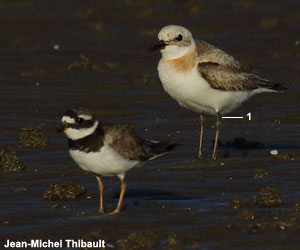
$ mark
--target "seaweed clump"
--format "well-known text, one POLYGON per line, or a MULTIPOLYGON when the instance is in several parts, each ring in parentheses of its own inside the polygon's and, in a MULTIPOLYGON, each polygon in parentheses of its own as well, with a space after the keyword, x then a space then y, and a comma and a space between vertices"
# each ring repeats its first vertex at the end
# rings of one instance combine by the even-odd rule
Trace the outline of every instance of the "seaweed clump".
POLYGON ((171 233, 168 238, 168 243, 166 247, 166 250, 178 250, 182 249, 182 247, 180 243, 177 238, 177 235, 175 233, 171 233))
POLYGON ((250 206, 250 202, 247 200, 237 197, 233 197, 231 201, 229 203, 230 207, 237 209, 238 208, 245 208, 250 206))
POLYGON ((264 207, 272 207, 281 205, 283 202, 278 192, 277 188, 266 187, 261 189, 260 190, 258 195, 253 197, 253 201, 258 205, 264 207))
MULTIPOLYGON (((252 208, 255 210, 244 210, 237 212, 236 216, 238 220, 235 222, 228 225, 228 228, 233 228, 232 225, 237 226, 242 228, 244 232, 251 233, 257 233, 265 231, 276 230, 297 229, 300 225, 300 201, 296 202, 290 211, 285 210, 274 210, 269 208, 276 207, 284 202, 281 199, 276 188, 265 187, 260 190, 258 195, 253 197, 253 201, 252 208), (260 212, 259 214, 256 207, 266 207, 270 209, 259 210, 260 212)), ((242 207, 239 208, 243 209, 242 207)))
POLYGON ((95 64, 90 62, 90 61, 86 56, 82 55, 80 55, 78 60, 70 64, 67 68, 68 71, 98 71, 100 70, 99 66, 95 64))
POLYGON ((85 188, 77 184, 71 183, 73 182, 67 182, 69 183, 64 183, 54 184, 50 186, 50 188, 43 192, 42 197, 47 200, 53 201, 66 200, 71 200, 76 198, 81 195, 85 193, 85 188))
POLYGON ((293 225, 298 226, 300 226, 300 201, 296 203, 292 209, 291 213, 290 220, 293 224, 293 225))
MULTIPOLYGON (((82 238, 85 242, 95 242, 101 240, 99 239, 103 239, 103 236, 101 236, 101 230, 97 229, 92 231, 91 231, 84 235, 82 238)), ((83 247, 79 249, 84 250, 101 249, 105 249, 106 247, 106 246, 104 247, 83 247)))
POLYGON ((273 157, 287 161, 291 160, 292 161, 296 160, 300 160, 300 157, 294 153, 284 152, 279 153, 281 154, 275 155, 273 157))
POLYGON ((11 172, 23 170, 25 168, 23 164, 17 155, 15 151, 8 147, 5 147, 0 149, 0 172, 11 172))
POLYGON ((254 174, 254 178, 258 179, 263 178, 268 178, 271 176, 263 169, 256 169, 254 174))
POLYGON ((258 213, 254 211, 253 211, 248 210, 244 211, 237 213, 237 218, 242 221, 249 221, 259 218, 259 214, 258 213))
POLYGON ((17 139, 22 142, 23 142, 23 146, 26 148, 44 148, 48 146, 48 141, 46 137, 45 136, 43 131, 46 125, 43 123, 40 124, 35 126, 36 125, 30 125, 26 127, 20 129, 19 135, 18 135, 17 139))
POLYGON ((151 77, 149 74, 145 73, 146 74, 143 74, 137 77, 133 80, 133 84, 136 85, 154 85, 155 83, 155 82, 151 77))
POLYGON ((119 247, 119 249, 123 250, 132 249, 130 250, 145 249, 152 249, 157 245, 159 241, 159 237, 158 236, 155 232, 151 231, 145 231, 143 232, 136 232, 129 234, 128 239, 123 242, 122 243, 119 247))

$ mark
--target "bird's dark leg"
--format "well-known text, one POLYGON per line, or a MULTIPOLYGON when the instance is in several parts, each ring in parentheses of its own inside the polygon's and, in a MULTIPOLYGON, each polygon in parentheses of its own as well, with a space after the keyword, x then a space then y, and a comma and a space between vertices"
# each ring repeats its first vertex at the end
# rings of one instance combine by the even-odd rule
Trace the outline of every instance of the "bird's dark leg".
POLYGON ((200 115, 200 137, 199 148, 198 159, 202 159, 203 157, 202 153, 203 137, 204 129, 205 117, 202 115, 200 115))
POLYGON ((121 186, 121 190, 118 204, 116 209, 112 212, 111 213, 111 214, 115 214, 120 212, 123 199, 125 192, 127 186, 123 178, 121 181, 122 182, 121 186))
POLYGON ((103 204, 103 185, 100 177, 96 176, 96 178, 98 182, 99 188, 100 198, 100 202, 99 213, 104 213, 103 204))
POLYGON ((214 146, 212 158, 213 159, 215 160, 217 155, 217 150, 219 137, 220 125, 220 116, 218 112, 217 114, 216 129, 216 134, 214 144, 214 146))

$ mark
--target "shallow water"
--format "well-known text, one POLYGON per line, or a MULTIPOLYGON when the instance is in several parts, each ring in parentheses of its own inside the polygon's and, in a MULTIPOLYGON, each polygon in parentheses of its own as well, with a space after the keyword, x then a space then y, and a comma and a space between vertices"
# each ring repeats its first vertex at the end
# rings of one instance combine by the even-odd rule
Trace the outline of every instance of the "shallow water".
MULTIPOLYGON (((179 247, 186 249, 299 249, 299 223, 289 224, 292 209, 300 197, 299 175, 300 143, 299 117, 300 79, 299 69, 300 49, 299 40, 300 4, 296 1, 274 1, 270 4, 264 4, 258 1, 215 1, 204 3, 169 0, 162 3, 158 1, 90 1, 38 1, 26 0, 21 2, 15 1, 1 1, 0 6, 3 13, 0 18, 1 34, 0 62, 1 92, 1 147, 8 146, 16 150, 27 169, 11 173, 0 173, 0 224, 1 246, 6 239, 17 240, 44 239, 77 239, 100 229, 100 237, 115 248, 133 232, 151 231, 158 235, 159 241, 150 248, 163 249, 168 245, 168 237, 175 232, 179 247), (199 162, 195 160, 197 152, 199 131, 199 116, 182 108, 164 92, 157 77, 156 67, 160 54, 146 51, 156 40, 156 34, 161 27, 171 23, 181 24, 189 28, 195 36, 208 41, 235 55, 251 72, 272 80, 285 83, 289 90, 282 94, 268 94, 255 97, 230 115, 241 116, 251 112, 252 120, 223 120, 220 140, 225 143, 237 137, 245 138, 249 142, 263 143, 261 148, 243 148, 224 146, 219 149, 217 161, 210 160, 215 121, 213 117, 207 118, 204 146, 205 159, 199 162), (169 154, 128 173, 126 178, 128 186, 125 196, 122 213, 118 215, 98 215, 98 189, 95 177, 85 173, 73 163, 67 152, 67 142, 64 135, 56 133, 60 115, 71 107, 87 107, 98 113, 99 120, 121 124, 125 120, 130 120, 141 137, 161 140, 171 138, 182 145, 169 154), (41 194, 53 184, 74 181, 83 186, 87 192, 81 198, 64 202, 61 208, 52 208, 55 202, 45 201, 41 194), (16 138, 20 128, 39 123, 46 123, 47 148, 23 148, 16 138), (276 187, 284 204, 277 206, 261 207, 252 201, 265 186, 276 187), (68 71, 68 66, 77 61, 80 55, 86 56, 92 65, 97 65, 97 71, 82 70, 68 71), (249 206, 235 209, 229 204, 235 196, 249 201, 249 206), (259 214, 255 218, 248 220, 238 217, 243 210, 259 214), (269 178, 253 178, 259 168, 268 173, 269 178), (280 151, 277 158, 270 154, 272 148, 280 151), (56 51, 54 45, 60 45, 56 51)), ((106 211, 112 211, 117 204, 120 183, 117 178, 105 178, 104 183, 104 204, 106 211)))

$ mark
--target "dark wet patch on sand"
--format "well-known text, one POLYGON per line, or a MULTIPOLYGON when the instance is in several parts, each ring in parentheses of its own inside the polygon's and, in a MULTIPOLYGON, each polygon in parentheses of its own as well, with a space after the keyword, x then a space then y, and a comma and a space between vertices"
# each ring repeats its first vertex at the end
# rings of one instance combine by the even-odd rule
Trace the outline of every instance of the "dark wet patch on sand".
POLYGON ((241 149, 263 149, 264 147, 263 143, 255 141, 251 142, 252 141, 248 141, 244 138, 237 137, 230 141, 224 143, 220 141, 220 144, 218 145, 222 146, 231 147, 241 149))

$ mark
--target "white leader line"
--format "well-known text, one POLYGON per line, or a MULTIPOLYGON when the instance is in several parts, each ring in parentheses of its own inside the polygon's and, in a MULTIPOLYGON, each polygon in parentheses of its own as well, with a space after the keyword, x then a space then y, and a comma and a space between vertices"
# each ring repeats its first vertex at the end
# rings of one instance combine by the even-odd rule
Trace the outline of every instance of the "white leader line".
POLYGON ((224 119, 243 119, 245 117, 221 117, 224 119))

